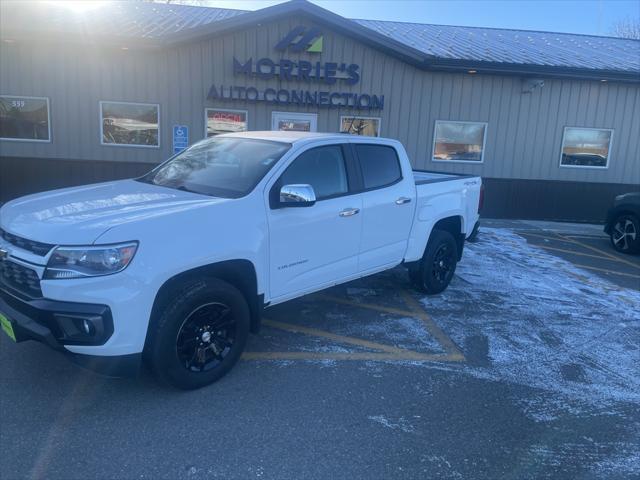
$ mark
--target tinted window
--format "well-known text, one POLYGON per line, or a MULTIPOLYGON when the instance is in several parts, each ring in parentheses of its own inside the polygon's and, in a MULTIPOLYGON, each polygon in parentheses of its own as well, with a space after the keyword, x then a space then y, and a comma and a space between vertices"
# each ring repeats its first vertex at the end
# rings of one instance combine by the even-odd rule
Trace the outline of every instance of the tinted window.
POLYGON ((361 164, 365 189, 375 188, 391 184, 401 179, 401 171, 399 161, 395 149, 387 146, 377 145, 356 144, 355 148, 361 164))
POLYGON ((318 200, 335 195, 343 194, 348 192, 348 183, 344 157, 340 146, 327 146, 311 149, 301 154, 287 169, 281 177, 280 185, 297 184, 309 184, 313 187, 318 200))
POLYGON ((11 96, 0 96, 0 138, 9 139, 39 141, 50 141, 49 114, 48 98, 17 97, 11 96))
POLYGON ((237 198, 250 192, 255 186, 290 147, 290 144, 231 137, 216 137, 193 145, 172 159, 155 169, 140 180, 152 184, 220 197, 237 198))

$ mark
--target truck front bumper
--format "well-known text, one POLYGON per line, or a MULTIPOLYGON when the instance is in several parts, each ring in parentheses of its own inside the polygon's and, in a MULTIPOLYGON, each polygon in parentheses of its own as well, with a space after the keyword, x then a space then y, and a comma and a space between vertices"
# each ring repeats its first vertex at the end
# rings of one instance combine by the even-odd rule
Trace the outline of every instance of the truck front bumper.
POLYGON ((27 299, 0 286, 0 313, 10 321, 16 342, 35 340, 45 344, 55 350, 63 353, 76 364, 107 376, 134 376, 138 374, 141 362, 142 353, 123 355, 103 356, 73 353, 64 347, 68 345, 83 346, 95 346, 102 345, 112 336, 114 329, 111 311, 108 306, 96 304, 56 301, 45 298, 27 299))

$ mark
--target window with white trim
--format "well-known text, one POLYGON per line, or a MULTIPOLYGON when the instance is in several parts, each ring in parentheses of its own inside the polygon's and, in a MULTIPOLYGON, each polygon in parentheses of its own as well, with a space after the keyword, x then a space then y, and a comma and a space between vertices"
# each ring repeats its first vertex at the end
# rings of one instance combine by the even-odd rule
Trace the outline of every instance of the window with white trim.
POLYGON ((5 140, 27 141, 38 142, 49 142, 51 138, 49 99, 46 97, 37 97, 4 95, 0 95, 0 139, 5 140))
POLYGON ((347 116, 342 116, 341 119, 340 132, 357 135, 370 136, 376 137, 380 136, 380 127, 381 119, 377 117, 347 116))
POLYGON ((576 127, 564 127, 560 165, 564 167, 608 168, 609 153, 611 145, 613 130, 609 129, 586 128, 576 127))
POLYGON ((159 131, 159 104, 100 101, 101 144, 106 145, 149 147, 158 147, 160 138, 159 131))
POLYGON ((477 163, 483 163, 487 124, 482 122, 443 121, 436 121, 434 133, 433 161, 443 161, 477 163))
POLYGON ((224 133, 242 132, 248 130, 248 112, 245 110, 234 110, 210 108, 205 108, 205 137, 209 137, 224 133))

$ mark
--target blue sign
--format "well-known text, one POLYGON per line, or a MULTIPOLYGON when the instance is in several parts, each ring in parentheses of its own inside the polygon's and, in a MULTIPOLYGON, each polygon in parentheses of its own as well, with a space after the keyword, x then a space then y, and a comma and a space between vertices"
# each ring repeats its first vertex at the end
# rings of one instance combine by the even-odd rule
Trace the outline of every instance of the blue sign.
POLYGON ((188 126, 182 125, 173 125, 173 153, 176 154, 187 148, 189 143, 189 131, 188 126))

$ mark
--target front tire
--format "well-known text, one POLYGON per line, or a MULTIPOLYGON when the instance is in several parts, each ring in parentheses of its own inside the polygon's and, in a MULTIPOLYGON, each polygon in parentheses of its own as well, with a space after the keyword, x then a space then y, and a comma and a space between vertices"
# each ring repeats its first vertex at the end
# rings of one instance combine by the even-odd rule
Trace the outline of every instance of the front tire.
POLYGON ((622 253, 636 253, 640 251, 640 220, 635 216, 631 214, 624 214, 617 217, 612 224, 610 235, 610 241, 615 250, 622 253))
POLYGON ((449 284, 455 272, 458 256, 458 249, 456 241, 452 234, 446 231, 437 229, 432 232, 430 237, 422 259, 419 262, 417 266, 409 270, 410 279, 415 288, 423 292, 430 294, 438 294, 445 290, 449 284))
POLYGON ((174 297, 165 307, 153 324, 146 356, 152 371, 159 380, 180 389, 197 389, 215 382, 227 373, 239 359, 245 347, 250 327, 250 312, 246 300, 240 291, 228 283, 218 279, 209 278, 190 281, 174 293, 174 297))

